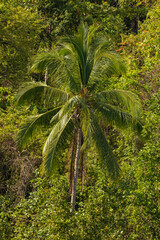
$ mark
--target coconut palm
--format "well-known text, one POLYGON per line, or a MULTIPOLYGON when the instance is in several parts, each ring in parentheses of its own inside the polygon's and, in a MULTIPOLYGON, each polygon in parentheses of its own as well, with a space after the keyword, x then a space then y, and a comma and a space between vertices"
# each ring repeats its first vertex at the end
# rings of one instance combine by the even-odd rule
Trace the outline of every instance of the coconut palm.
POLYGON ((43 149, 43 160, 41 169, 44 174, 51 175, 57 169, 61 154, 66 148, 72 146, 72 161, 74 155, 74 164, 71 160, 71 173, 74 165, 74 174, 71 174, 72 191, 71 198, 72 212, 75 208, 76 190, 78 175, 78 168, 81 155, 84 154, 89 147, 94 145, 97 150, 102 165, 108 170, 108 173, 113 179, 119 175, 119 167, 116 160, 102 131, 101 124, 111 124, 116 127, 123 128, 131 127, 136 130, 140 130, 141 126, 139 119, 141 111, 141 105, 136 95, 129 91, 117 90, 107 90, 98 92, 95 86, 100 85, 101 79, 107 79, 113 74, 122 75, 125 71, 125 67, 117 53, 107 50, 108 46, 107 40, 101 35, 97 33, 97 27, 93 26, 89 28, 86 24, 81 24, 78 33, 74 36, 61 39, 53 51, 47 51, 38 55, 35 59, 32 70, 47 72, 51 79, 52 86, 45 85, 47 83, 35 82, 30 82, 21 89, 17 95, 16 100, 18 104, 29 103, 33 102, 38 104, 42 103, 45 105, 44 112, 36 116, 29 118, 22 128, 19 134, 19 143, 21 147, 25 147, 27 142, 38 132, 41 126, 51 126, 51 131, 45 142, 43 149))

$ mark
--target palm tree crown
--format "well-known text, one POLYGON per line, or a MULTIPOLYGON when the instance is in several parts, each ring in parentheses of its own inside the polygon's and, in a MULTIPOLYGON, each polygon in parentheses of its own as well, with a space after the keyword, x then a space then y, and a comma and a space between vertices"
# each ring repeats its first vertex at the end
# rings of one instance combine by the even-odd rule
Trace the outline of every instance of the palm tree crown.
MULTIPOLYGON (((84 153, 93 143, 99 154, 102 165, 107 167, 110 177, 116 177, 119 173, 119 168, 115 158, 110 148, 101 128, 100 122, 109 123, 122 128, 130 127, 140 131, 141 125, 139 120, 141 112, 141 106, 139 100, 132 92, 120 90, 110 90, 99 92, 93 90, 93 86, 100 81, 102 77, 109 77, 113 74, 122 74, 126 71, 124 65, 117 53, 111 51, 107 51, 108 44, 105 38, 97 34, 97 27, 93 26, 89 27, 85 24, 81 24, 78 32, 75 36, 71 37, 62 38, 54 50, 45 52, 36 56, 32 69, 38 71, 44 71, 47 69, 49 75, 52 79, 53 87, 40 82, 33 82, 29 83, 22 88, 17 95, 16 100, 18 104, 29 103, 33 101, 39 103, 41 102, 45 104, 45 109, 44 113, 30 118, 23 126, 19 134, 19 144, 24 148, 29 138, 34 136, 37 129, 39 130, 40 126, 50 124, 52 129, 44 144, 43 155, 42 172, 51 175, 58 166, 59 158, 59 154, 66 147, 66 143, 70 144, 77 135, 74 147, 76 144, 75 159, 75 164, 74 177, 71 195, 75 197, 78 172, 78 165, 80 154, 84 153)), ((75 204, 72 198, 72 211, 74 208, 75 204)))

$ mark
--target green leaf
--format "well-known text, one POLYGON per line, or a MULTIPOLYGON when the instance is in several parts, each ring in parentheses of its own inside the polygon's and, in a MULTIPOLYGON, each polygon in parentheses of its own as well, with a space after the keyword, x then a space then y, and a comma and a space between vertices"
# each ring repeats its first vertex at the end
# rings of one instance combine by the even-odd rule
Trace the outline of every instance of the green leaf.
POLYGON ((70 115, 70 116, 67 114, 65 114, 53 128, 46 141, 43 150, 43 162, 41 168, 41 170, 42 174, 47 173, 45 174, 50 175, 56 171, 58 167, 59 163, 59 159, 60 155, 58 155, 64 151, 66 146, 67 140, 69 137, 69 136, 73 134, 74 125, 73 124, 72 118, 73 114, 70 115))
POLYGON ((48 126, 52 117, 60 110, 60 107, 56 108, 46 112, 39 115, 37 115, 27 119, 27 120, 22 126, 17 138, 18 142, 18 145, 22 148, 26 147, 26 145, 29 141, 29 139, 33 139, 35 135, 39 133, 42 126, 48 126))
POLYGON ((105 137, 98 123, 98 120, 94 113, 91 110, 90 112, 90 129, 92 137, 100 157, 101 163, 103 167, 103 168, 107 168, 109 176, 114 179, 118 177, 120 172, 120 169, 114 155, 113 154, 105 137))
POLYGON ((129 91, 119 90, 109 90, 107 91, 101 92, 96 94, 94 97, 96 101, 100 101, 108 104, 108 103, 113 105, 118 106, 127 110, 134 116, 132 117, 140 117, 142 113, 142 109, 141 104, 137 96, 133 93, 129 91))
POLYGON ((140 133, 142 129, 142 125, 139 119, 134 117, 130 114, 126 112, 118 107, 108 104, 107 104, 103 102, 98 102, 100 103, 95 102, 94 105, 94 106, 96 110, 99 114, 101 118, 105 123, 114 125, 123 129, 130 127, 134 130, 135 130, 139 133, 140 133))
POLYGON ((79 99, 76 95, 75 97, 71 98, 61 109, 51 120, 52 123, 55 124, 52 130, 45 143, 43 150, 43 156, 42 173, 46 172, 46 173, 50 174, 56 170, 58 166, 59 158, 58 153, 62 151, 66 145, 66 142, 69 136, 73 134, 73 130, 74 126, 73 123, 73 115, 75 114, 75 110, 79 103, 79 99))
POLYGON ((15 98, 15 102, 17 105, 21 105, 26 103, 29 104, 34 102, 36 104, 44 104, 49 107, 49 106, 58 105, 56 104, 60 105, 64 104, 68 99, 68 95, 67 93, 63 91, 46 85, 46 84, 40 82, 34 83, 35 82, 30 82, 26 84, 22 87, 22 88, 17 94, 15 98))

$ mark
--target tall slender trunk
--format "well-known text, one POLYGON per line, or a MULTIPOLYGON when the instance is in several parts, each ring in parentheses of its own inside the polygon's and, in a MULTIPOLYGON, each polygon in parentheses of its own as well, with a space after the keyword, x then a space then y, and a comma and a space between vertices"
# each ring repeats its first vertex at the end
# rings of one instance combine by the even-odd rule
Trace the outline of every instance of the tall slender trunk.
POLYGON ((74 172, 74 176, 72 188, 71 204, 71 208, 70 210, 72 213, 75 209, 76 192, 77 186, 78 172, 78 168, 80 156, 81 141, 82 137, 82 131, 80 127, 78 128, 77 141, 77 146, 75 160, 74 172))
POLYGON ((48 67, 46 67, 45 76, 44 75, 45 81, 46 86, 47 85, 48 75, 48 67))
POLYGON ((71 147, 71 151, 70 158, 71 158, 70 165, 69 180, 70 185, 69 188, 69 195, 71 195, 72 191, 72 187, 74 172, 74 163, 76 152, 75 153, 76 149, 75 151, 76 136, 76 132, 74 128, 74 135, 72 141, 71 147))
MULTIPOLYGON (((44 77, 45 83, 47 86, 48 74, 48 67, 46 67, 45 76, 44 77)), ((46 89, 44 89, 44 107, 46 107, 46 89)))

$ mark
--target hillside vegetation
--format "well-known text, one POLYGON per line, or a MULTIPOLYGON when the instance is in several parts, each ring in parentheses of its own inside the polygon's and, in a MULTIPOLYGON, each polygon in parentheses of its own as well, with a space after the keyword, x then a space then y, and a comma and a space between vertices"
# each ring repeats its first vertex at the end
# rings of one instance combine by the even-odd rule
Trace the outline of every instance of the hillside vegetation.
POLYGON ((99 240, 160 240, 160 232, 159 223, 160 215, 160 109, 160 0, 109 0, 105 1, 51 0, 1 0, 0 5, 0 154, 0 239, 5 240, 99 240), (78 162, 77 178, 75 182, 75 158, 78 162), (75 202, 71 197, 75 194, 75 202))

